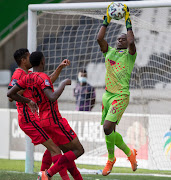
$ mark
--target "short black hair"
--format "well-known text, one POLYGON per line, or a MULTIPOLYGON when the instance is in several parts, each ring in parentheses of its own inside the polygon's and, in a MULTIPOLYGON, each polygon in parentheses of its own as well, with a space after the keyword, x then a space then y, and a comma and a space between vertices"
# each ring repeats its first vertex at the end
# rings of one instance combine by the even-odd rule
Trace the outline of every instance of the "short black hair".
POLYGON ((79 72, 87 74, 87 71, 85 69, 81 69, 79 72))
POLYGON ((41 61, 42 60, 44 56, 42 52, 38 51, 34 51, 36 52, 32 52, 29 59, 32 66, 32 67, 37 66, 39 66, 41 61))
POLYGON ((21 62, 22 57, 23 58, 27 59, 26 58, 29 52, 29 50, 25 48, 21 48, 21 49, 16 50, 13 56, 18 66, 20 66, 21 62))

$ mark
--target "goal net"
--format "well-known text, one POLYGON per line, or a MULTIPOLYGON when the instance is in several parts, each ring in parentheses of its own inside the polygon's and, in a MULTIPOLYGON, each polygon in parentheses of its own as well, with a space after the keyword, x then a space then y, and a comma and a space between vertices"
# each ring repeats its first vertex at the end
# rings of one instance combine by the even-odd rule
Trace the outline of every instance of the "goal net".
MULTIPOLYGON (((100 50, 97 40, 97 35, 103 21, 103 16, 106 12, 106 8, 109 3, 105 3, 104 8, 98 6, 103 3, 97 3, 94 8, 82 8, 86 5, 79 3, 78 8, 71 9, 75 5, 67 4, 60 9, 50 8, 37 8, 37 16, 36 27, 30 25, 35 21, 29 23, 29 34, 28 38, 29 42, 28 46, 32 51, 37 50, 42 51, 46 60, 46 73, 51 74, 63 59, 70 59, 71 65, 63 70, 54 85, 58 86, 59 82, 66 78, 72 79, 72 85, 66 88, 59 100, 59 109, 64 117, 68 119, 69 123, 73 127, 85 149, 85 154, 75 162, 79 164, 100 165, 105 165, 107 158, 107 151, 104 136, 103 129, 100 125, 101 117, 101 103, 105 85, 105 70, 104 57, 100 50), (88 82, 96 88, 96 102, 95 106, 91 112, 79 112, 75 110, 75 98, 73 95, 73 90, 77 84, 78 72, 82 69, 86 69, 88 76, 88 82)), ((169 7, 156 7, 149 2, 139 4, 134 1, 134 7, 131 2, 125 2, 130 8, 131 17, 135 38, 135 42, 137 50, 137 56, 130 83, 130 91, 131 93, 129 105, 117 129, 122 135, 129 147, 138 149, 138 167, 141 168, 163 170, 169 170, 171 166, 171 123, 170 125, 171 113, 170 109, 171 103, 171 98, 170 94, 171 86, 171 10, 170 3, 161 5, 169 7)), ((122 33, 126 33, 126 29, 124 19, 118 21, 112 20, 107 29, 105 38, 110 46, 115 47, 117 37, 122 33)), ((121 167, 131 167, 123 152, 116 147, 115 154, 117 159, 116 166, 121 167)), ((40 160, 45 149, 39 146, 35 148, 35 160, 40 160)))

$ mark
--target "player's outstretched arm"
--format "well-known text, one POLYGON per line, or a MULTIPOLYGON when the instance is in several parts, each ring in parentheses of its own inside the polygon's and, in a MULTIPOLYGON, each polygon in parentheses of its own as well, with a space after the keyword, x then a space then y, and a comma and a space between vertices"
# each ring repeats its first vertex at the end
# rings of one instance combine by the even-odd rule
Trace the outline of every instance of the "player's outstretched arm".
POLYGON ((64 59, 61 63, 51 75, 49 76, 52 83, 54 83, 58 77, 61 72, 63 68, 70 65, 70 61, 68 59, 64 59))
POLYGON ((8 97, 18 102, 27 103, 33 113, 34 113, 36 112, 38 108, 36 103, 35 103, 31 100, 20 95, 18 93, 21 89, 19 86, 15 85, 8 91, 7 96, 8 97))
POLYGON ((127 30, 127 38, 129 53, 133 55, 134 53, 135 55, 136 49, 136 48, 134 40, 134 35, 132 29, 132 25, 130 17, 129 8, 125 5, 127 4, 124 4, 125 16, 125 22, 127 30))
POLYGON ((71 80, 69 79, 64 79, 66 80, 62 81, 58 88, 53 92, 51 91, 53 90, 48 88, 44 89, 44 92, 48 99, 53 102, 57 100, 60 96, 64 90, 66 85, 71 85, 71 80))
POLYGON ((97 41, 100 47, 102 52, 105 53, 106 52, 108 47, 108 43, 107 42, 104 38, 106 31, 107 27, 103 26, 100 28, 97 38, 97 41))
POLYGON ((100 29, 97 37, 97 41, 100 47, 102 52, 105 53, 107 51, 108 45, 107 41, 104 39, 107 27, 109 24, 111 20, 111 16, 110 18, 108 11, 110 4, 107 8, 106 16, 103 17, 103 21, 104 20, 101 28, 100 29))

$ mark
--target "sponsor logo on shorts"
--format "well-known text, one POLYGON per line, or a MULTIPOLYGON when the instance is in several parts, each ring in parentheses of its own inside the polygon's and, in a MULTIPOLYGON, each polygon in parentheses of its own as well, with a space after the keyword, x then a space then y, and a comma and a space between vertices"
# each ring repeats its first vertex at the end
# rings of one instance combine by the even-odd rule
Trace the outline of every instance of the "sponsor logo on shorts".
POLYGON ((114 107, 112 107, 110 111, 110 113, 115 114, 116 112, 116 108, 114 107))

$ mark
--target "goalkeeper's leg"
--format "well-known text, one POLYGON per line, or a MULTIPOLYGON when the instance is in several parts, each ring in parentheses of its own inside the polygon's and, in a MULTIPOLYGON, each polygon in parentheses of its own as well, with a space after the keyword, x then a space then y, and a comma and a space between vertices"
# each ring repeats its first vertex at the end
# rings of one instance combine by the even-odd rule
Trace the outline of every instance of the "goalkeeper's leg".
POLYGON ((104 129, 106 144, 108 152, 108 160, 104 169, 103 170, 102 174, 103 176, 107 176, 112 170, 114 164, 116 160, 115 156, 114 155, 115 138, 114 130, 116 125, 116 122, 112 122, 107 120, 105 120, 103 127, 104 129))
POLYGON ((113 133, 115 134, 115 145, 124 152, 127 156, 129 161, 130 161, 132 168, 133 171, 136 171, 137 167, 137 163, 136 159, 137 151, 134 149, 131 150, 125 143, 123 140, 122 136, 117 132, 113 133))

